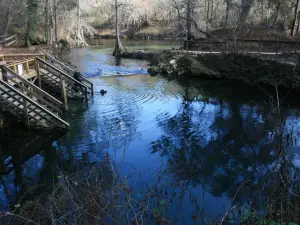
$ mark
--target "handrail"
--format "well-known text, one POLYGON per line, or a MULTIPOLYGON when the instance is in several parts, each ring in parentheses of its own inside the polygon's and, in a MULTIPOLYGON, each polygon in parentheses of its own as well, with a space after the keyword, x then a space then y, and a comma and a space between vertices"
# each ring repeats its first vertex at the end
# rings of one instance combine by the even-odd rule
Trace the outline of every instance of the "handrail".
POLYGON ((8 72, 16 78, 20 80, 25 84, 31 87, 36 91, 42 96, 45 97, 51 102, 57 105, 59 110, 63 107, 63 103, 47 93, 27 80, 22 77, 15 72, 9 68, 5 66, 1 67, 8 72))
POLYGON ((36 56, 44 56, 44 54, 34 53, 30 53, 26 54, 28 53, 23 53, 17 54, 11 53, 13 54, 1 54, 0 56, 7 57, 18 57, 23 56, 21 57, 31 56, 35 57, 36 56))
POLYGON ((16 65, 23 64, 28 62, 28 63, 36 61, 35 60, 35 58, 33 58, 29 59, 20 61, 16 61, 7 63, 7 67, 10 67, 16 65))
POLYGON ((1 41, 1 44, 2 42, 3 46, 8 46, 16 42, 16 35, 13 35, 7 38, 6 37, 5 35, 1 41), (11 40, 13 41, 10 41, 11 40))
POLYGON ((70 76, 66 73, 59 69, 47 62, 38 57, 36 57, 38 61, 39 61, 48 66, 57 72, 61 73, 64 77, 68 79, 82 87, 85 88, 86 92, 87 92, 88 87, 75 79, 74 78, 70 76))
MULTIPOLYGON (((47 114, 49 115, 56 120, 63 124, 67 127, 69 127, 69 123, 68 123, 60 118, 56 115, 31 99, 30 98, 19 91, 12 86, 2 80, 0 80, 1 85, 2 84, 19 95, 35 106, 43 111, 47 114)), ((47 119, 45 116, 44 119, 47 119)))
POLYGON ((11 36, 7 38, 6 38, 2 41, 5 42, 14 38, 15 38, 15 35, 14 35, 12 36, 11 36))
MULTIPOLYGON (((24 58, 22 59, 20 60, 25 60, 23 59, 29 57, 33 58, 32 57, 40 56, 42 57, 45 55, 43 54, 38 54, 40 53, 32 54, 27 53, 29 54, 20 53, 22 54, 0 54, 0 61, 2 58, 2 61, 5 61, 5 58, 24 58)), ((14 60, 9 60, 12 61, 14 60)), ((8 61, 7 59, 6 61, 8 61)))
MULTIPOLYGON (((73 69, 66 65, 61 62, 48 54, 45 54, 46 58, 49 58, 57 63, 61 66, 65 68, 71 72, 73 74, 75 71, 73 69)), ((93 95, 93 83, 90 81, 84 76, 80 74, 80 76, 84 81, 90 85, 89 89, 91 90, 91 91, 93 95)))

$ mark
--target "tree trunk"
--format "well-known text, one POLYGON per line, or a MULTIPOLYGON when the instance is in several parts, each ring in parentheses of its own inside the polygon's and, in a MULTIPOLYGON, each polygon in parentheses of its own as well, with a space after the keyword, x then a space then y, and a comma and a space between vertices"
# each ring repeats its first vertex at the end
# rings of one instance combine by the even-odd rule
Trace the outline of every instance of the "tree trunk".
POLYGON ((261 23, 263 26, 264 22, 264 0, 261 0, 261 23))
POLYGON ((299 0, 296 0, 295 11, 294 12, 294 16, 292 24, 291 33, 290 35, 293 36, 294 34, 295 27, 296 23, 297 16, 299 3, 299 0))
POLYGON ((296 35, 300 34, 299 33, 300 19, 300 10, 298 13, 298 23, 297 24, 296 35))
POLYGON ((186 20, 187 24, 187 40, 191 40, 192 38, 192 21, 191 23, 192 18, 190 17, 192 17, 191 0, 187 0, 187 22, 186 20))
POLYGON ((58 34, 57 29, 58 31, 57 22, 57 7, 56 0, 54 0, 54 15, 55 29, 55 43, 59 42, 58 41, 58 34))
POLYGON ((113 53, 113 57, 114 56, 119 59, 121 58, 122 50, 123 52, 123 47, 120 39, 120 35, 118 21, 118 8, 119 8, 118 4, 118 0, 115 0, 115 10, 116 22, 115 26, 116 24, 116 39, 115 48, 113 53))
POLYGON ((46 42, 49 43, 49 26, 50 28, 49 19, 49 10, 48 8, 49 4, 49 0, 46 0, 45 3, 45 26, 44 30, 45 28, 44 33, 45 31, 44 37, 46 42))
POLYGON ((207 0, 207 13, 206 18, 207 16, 206 21, 206 31, 208 34, 208 25, 210 20, 209 15, 210 17, 210 1, 212 0, 207 0))
POLYGON ((210 20, 213 21, 214 17, 214 0, 211 0, 211 16, 210 20))
POLYGON ((225 28, 228 28, 228 22, 230 7, 230 0, 226 0, 226 8, 225 23, 225 28))
POLYGON ((281 1, 280 0, 277 4, 275 14, 274 22, 273 27, 274 25, 275 30, 277 30, 277 25, 279 13, 280 5, 281 5, 281 1))
MULTIPOLYGON (((2 40, 5 40, 7 36, 8 31, 10 23, 11 11, 12 1, 9 1, 8 9, 6 17, 7 18, 5 26, 4 35, 4 39, 2 40)), ((5 48, 4 42, 3 45, 5 48)))
POLYGON ((25 45, 26 47, 30 47, 32 38, 35 36, 37 19, 38 3, 38 1, 36 0, 27 0, 27 18, 28 16, 27 23, 27 27, 25 33, 25 45))

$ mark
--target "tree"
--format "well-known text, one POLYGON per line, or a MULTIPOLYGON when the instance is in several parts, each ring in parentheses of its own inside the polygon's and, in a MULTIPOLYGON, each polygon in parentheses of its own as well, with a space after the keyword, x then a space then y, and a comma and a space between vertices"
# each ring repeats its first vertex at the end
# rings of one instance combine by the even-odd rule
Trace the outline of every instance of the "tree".
POLYGON ((295 35, 294 34, 295 29, 296 25, 297 16, 298 12, 299 0, 296 0, 295 8, 293 21, 292 21, 291 36, 295 35))
POLYGON ((123 48, 120 37, 119 24, 119 20, 118 16, 119 7, 123 6, 125 4, 118 4, 118 0, 115 0, 115 23, 116 35, 116 39, 115 48, 113 53, 113 57, 114 56, 119 59, 121 58, 121 53, 122 55, 123 48))
POLYGON ((187 21, 186 19, 187 25, 187 40, 191 40, 192 38, 192 0, 187 0, 187 21))
POLYGON ((31 42, 35 37, 36 27, 37 23, 38 9, 39 0, 27 0, 27 27, 25 33, 25 46, 29 47, 31 46, 31 42))

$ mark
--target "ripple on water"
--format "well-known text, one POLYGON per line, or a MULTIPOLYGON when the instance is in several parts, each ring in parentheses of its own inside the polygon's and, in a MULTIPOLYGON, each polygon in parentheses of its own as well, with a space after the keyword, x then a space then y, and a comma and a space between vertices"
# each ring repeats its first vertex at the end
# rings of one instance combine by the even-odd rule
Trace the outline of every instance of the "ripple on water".
POLYGON ((98 125, 99 132, 106 127, 111 130, 115 137, 121 136, 128 131, 132 129, 144 131, 154 127, 157 123, 158 117, 160 122, 166 121, 172 117, 177 112, 169 112, 172 110, 177 110, 174 104, 181 105, 181 96, 177 93, 178 86, 174 92, 170 87, 177 86, 173 83, 170 83, 165 80, 142 75, 134 75, 136 76, 124 77, 121 78, 116 76, 112 77, 92 78, 96 90, 104 89, 108 91, 106 95, 102 96, 97 90, 97 92, 94 98, 94 104, 90 108, 87 116, 91 117, 98 121, 98 125), (170 109, 170 105, 174 105, 170 109))

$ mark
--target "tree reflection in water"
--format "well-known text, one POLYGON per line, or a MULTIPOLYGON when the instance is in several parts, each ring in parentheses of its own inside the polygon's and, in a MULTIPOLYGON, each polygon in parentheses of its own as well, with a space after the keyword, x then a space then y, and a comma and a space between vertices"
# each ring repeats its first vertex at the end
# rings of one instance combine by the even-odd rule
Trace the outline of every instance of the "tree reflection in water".
MULTIPOLYGON (((192 188, 201 187, 211 194, 216 197, 227 196, 231 201, 232 207, 236 209, 225 215, 236 222, 237 218, 242 219, 238 223, 244 222, 250 224, 265 220, 299 222, 299 199, 298 195, 299 173, 299 157, 297 141, 297 137, 300 127, 295 121, 296 117, 292 115, 290 109, 283 110, 283 121, 268 106, 264 107, 248 104, 240 104, 233 101, 229 103, 215 99, 202 100, 192 97, 192 99, 187 97, 188 91, 185 92, 185 100, 177 115, 165 122, 159 124, 164 130, 164 135, 152 144, 152 152, 160 154, 167 159, 166 171, 178 186, 183 182, 192 188)), ((197 211, 197 205, 202 205, 202 198, 198 196, 194 211, 197 211)), ((192 195, 188 190, 185 195, 192 195)), ((209 218, 209 214, 203 217, 209 218)))

